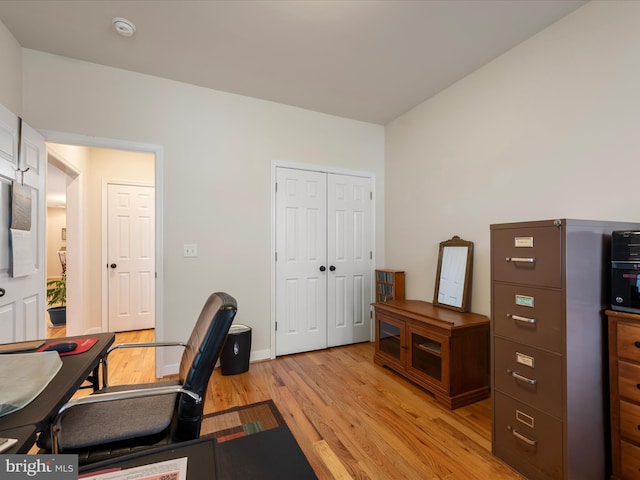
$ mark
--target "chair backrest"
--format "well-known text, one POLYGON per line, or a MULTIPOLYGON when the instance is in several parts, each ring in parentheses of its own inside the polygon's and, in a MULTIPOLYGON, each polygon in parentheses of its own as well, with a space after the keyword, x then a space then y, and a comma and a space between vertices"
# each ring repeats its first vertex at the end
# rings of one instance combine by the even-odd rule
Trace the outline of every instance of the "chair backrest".
POLYGON ((219 357, 230 327, 237 311, 237 304, 234 298, 224 292, 218 292, 210 295, 203 307, 184 350, 179 369, 179 381, 185 388, 194 392, 202 397, 202 403, 196 404, 188 395, 180 395, 178 401, 177 416, 172 427, 172 436, 178 441, 182 441, 195 438, 199 436, 207 388, 209 380, 219 357))

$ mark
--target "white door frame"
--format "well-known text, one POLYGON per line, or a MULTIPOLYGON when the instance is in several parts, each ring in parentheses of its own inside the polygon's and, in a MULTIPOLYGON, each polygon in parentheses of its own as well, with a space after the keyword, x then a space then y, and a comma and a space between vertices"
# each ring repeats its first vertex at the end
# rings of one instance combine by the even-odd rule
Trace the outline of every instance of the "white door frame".
MULTIPOLYGON (((163 300, 164 281, 163 264, 163 197, 164 190, 163 173, 163 149, 162 145, 140 143, 123 140, 81 135, 55 131, 39 130, 40 134, 49 142, 107 149, 152 153, 155 157, 155 211, 156 215, 155 230, 155 266, 156 270, 155 297, 156 322, 155 327, 157 339, 164 339, 165 331, 163 315, 164 311, 163 300)), ((156 377, 160 378, 167 374, 175 372, 172 366, 165 364, 167 358, 163 353, 163 349, 156 349, 156 377)))
POLYGON ((81 231, 83 204, 81 195, 82 173, 69 162, 61 153, 47 144, 47 162, 64 172, 71 180, 66 187, 67 205, 66 211, 67 225, 66 234, 67 256, 71 261, 67 263, 67 303, 66 332, 68 336, 79 335, 84 333, 82 328, 81 317, 84 307, 84 300, 81 291, 85 283, 82 277, 84 271, 83 264, 83 245, 81 231))
MULTIPOLYGON (((276 358, 276 282, 276 263, 275 259, 276 249, 276 193, 275 189, 276 177, 276 171, 277 167, 320 172, 324 173, 366 177, 371 179, 372 204, 371 209, 371 248, 373 253, 373 257, 371 263, 371 274, 372 276, 376 263, 375 233, 376 229, 375 223, 376 213, 375 205, 376 191, 375 172, 363 171, 345 169, 321 165, 303 164, 285 161, 273 160, 271 164, 271 213, 270 224, 271 246, 270 250, 271 254, 270 266, 271 270, 270 300, 271 306, 270 312, 271 326, 270 359, 276 358)), ((370 335, 370 340, 373 341, 374 333, 372 328, 370 335)), ((372 296, 375 282, 372 281, 372 296)))

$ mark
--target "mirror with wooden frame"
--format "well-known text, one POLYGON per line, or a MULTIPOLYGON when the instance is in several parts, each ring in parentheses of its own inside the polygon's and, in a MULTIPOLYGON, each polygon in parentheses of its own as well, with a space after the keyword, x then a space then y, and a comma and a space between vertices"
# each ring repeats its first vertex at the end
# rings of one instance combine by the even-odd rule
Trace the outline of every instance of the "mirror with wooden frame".
POLYGON ((463 312, 468 311, 471 297, 471 283, 473 259, 473 242, 463 240, 457 235, 448 240, 440 243, 434 298, 433 305, 463 312))

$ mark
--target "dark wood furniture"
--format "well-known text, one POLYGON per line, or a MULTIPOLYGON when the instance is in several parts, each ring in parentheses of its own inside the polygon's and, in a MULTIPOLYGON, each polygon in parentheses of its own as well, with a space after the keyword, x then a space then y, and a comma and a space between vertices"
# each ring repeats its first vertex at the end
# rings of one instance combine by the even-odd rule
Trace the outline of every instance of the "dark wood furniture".
POLYGON ((634 228, 631 224, 625 223, 563 219, 491 225, 492 360, 493 415, 492 452, 530 479, 604 479, 608 472, 607 445, 606 376, 604 350, 606 341, 603 312, 607 303, 606 279, 609 275, 610 235, 612 231, 634 228))
POLYGON ((375 272, 375 276, 376 302, 385 302, 396 299, 405 299, 405 271, 378 269, 375 272))
POLYGON ((640 390, 638 386, 640 382, 640 315, 636 314, 607 310, 609 339, 609 363, 612 469, 611 480, 631 480, 640 479, 640 390))
POLYGON ((4 416, 0 417, 0 436, 18 438, 21 447, 17 453, 27 453, 34 443, 35 438, 31 429, 19 429, 18 427, 33 426, 37 432, 47 430, 59 408, 66 403, 87 379, 97 383, 97 374, 101 361, 107 350, 113 343, 115 339, 115 333, 102 333, 98 334, 69 337, 61 339, 50 339, 56 342, 67 340, 73 341, 85 338, 98 338, 97 342, 86 352, 70 355, 62 356, 62 366, 54 378, 36 398, 22 409, 4 416), (23 434, 18 437, 15 432, 23 434), (14 436, 7 432, 12 431, 14 436))
POLYGON ((395 300, 390 302, 374 303, 376 331, 374 360, 376 364, 387 366, 431 392, 437 400, 452 409, 489 397, 489 320, 486 316, 465 312, 460 312, 434 306, 430 303, 417 300, 395 300))

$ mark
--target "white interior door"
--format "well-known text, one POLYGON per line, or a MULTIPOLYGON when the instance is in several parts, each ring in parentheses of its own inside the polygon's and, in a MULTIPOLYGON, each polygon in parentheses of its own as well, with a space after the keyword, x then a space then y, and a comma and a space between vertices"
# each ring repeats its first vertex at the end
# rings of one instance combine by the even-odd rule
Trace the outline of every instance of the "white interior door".
POLYGON ((369 315, 371 299, 371 214, 370 179, 286 168, 276 168, 276 175, 276 356, 369 340, 371 320, 369 315))
POLYGON ((278 168, 276 175, 277 179, 276 206, 276 246, 277 250, 276 269, 276 354, 281 355, 324 348, 327 346, 326 300, 326 174, 316 172, 278 168))
POLYGON ((107 227, 108 255, 108 323, 109 331, 114 332, 154 328, 155 324, 155 245, 154 226, 155 212, 154 187, 148 186, 109 184, 107 188, 107 209, 108 223, 107 227))
POLYGON ((44 139, 34 130, 22 122, 21 146, 18 151, 18 117, 0 105, 0 343, 44 338, 46 334, 45 251, 45 177, 46 153, 44 139), (15 180, 29 187, 31 198, 31 225, 25 245, 29 251, 31 269, 32 273, 16 277, 12 274, 12 256, 17 247, 10 242, 11 202, 12 183, 15 180))
POLYGON ((370 305, 372 301, 371 290, 371 179, 362 177, 328 174, 328 256, 329 262, 327 298, 328 312, 328 347, 368 341, 371 335, 370 305))

